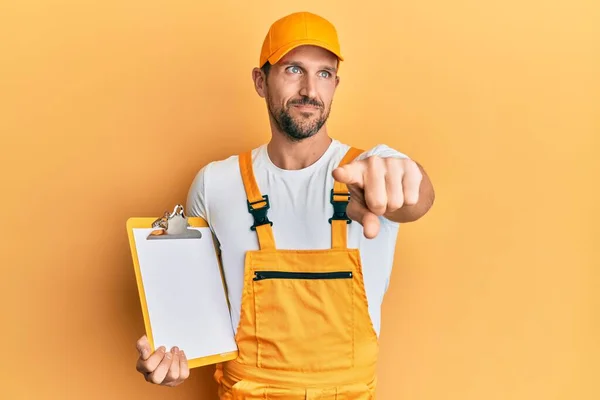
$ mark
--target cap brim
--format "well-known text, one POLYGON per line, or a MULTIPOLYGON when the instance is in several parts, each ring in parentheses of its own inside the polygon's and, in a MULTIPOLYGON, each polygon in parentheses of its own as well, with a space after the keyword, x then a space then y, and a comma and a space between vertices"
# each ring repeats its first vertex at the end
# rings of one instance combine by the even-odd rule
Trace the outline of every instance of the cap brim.
POLYGON ((329 51, 335 55, 340 61, 344 61, 344 58, 334 49, 330 46, 325 43, 315 40, 304 39, 299 41, 293 42, 279 49, 268 58, 268 60, 272 65, 277 63, 279 61, 288 53, 292 50, 300 46, 307 45, 311 45, 323 48, 329 51))

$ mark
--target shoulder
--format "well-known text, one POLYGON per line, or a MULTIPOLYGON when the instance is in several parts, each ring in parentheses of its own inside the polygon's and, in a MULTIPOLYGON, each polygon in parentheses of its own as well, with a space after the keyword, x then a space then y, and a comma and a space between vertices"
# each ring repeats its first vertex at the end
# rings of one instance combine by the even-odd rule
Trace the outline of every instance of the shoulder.
POLYGON ((364 159, 372 156, 376 156, 384 158, 388 157, 399 158, 410 158, 405 154, 385 144, 378 144, 366 150, 357 158, 363 160, 364 159))
POLYGON ((352 147, 359 149, 360 153, 356 159, 361 160, 372 156, 376 156, 384 158, 388 157, 401 158, 410 158, 406 154, 386 144, 381 143, 369 148, 363 149, 334 139, 333 145, 334 147, 333 157, 341 159, 352 147))
MULTIPOLYGON (((228 177, 232 174, 239 174, 239 162, 240 154, 235 154, 223 159, 212 161, 204 166, 196 173, 193 184, 196 183, 202 183, 206 185, 213 179, 218 178, 221 180, 228 177)), ((262 146, 249 150, 254 161, 262 146)))
POLYGON ((330 156, 330 161, 337 164, 345 157, 347 153, 353 149, 353 148, 359 151, 363 151, 356 147, 346 143, 340 141, 336 139, 332 139, 331 149, 329 150, 330 156))
MULTIPOLYGON (((237 185, 241 182, 239 163, 239 154, 235 154, 223 159, 212 161, 205 165, 196 172, 188 191, 186 208, 189 215, 194 216, 199 216, 207 220, 210 218, 208 207, 209 202, 208 193, 213 196, 219 193, 219 189, 227 190, 227 185, 237 185)), ((262 146, 249 150, 254 161, 262 146)))

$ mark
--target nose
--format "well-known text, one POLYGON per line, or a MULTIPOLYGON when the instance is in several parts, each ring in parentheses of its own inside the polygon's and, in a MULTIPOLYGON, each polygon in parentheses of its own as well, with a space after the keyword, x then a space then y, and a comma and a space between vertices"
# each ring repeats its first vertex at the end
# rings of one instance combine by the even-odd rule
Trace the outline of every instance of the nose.
POLYGON ((302 81, 301 88, 299 95, 304 96, 312 99, 316 98, 317 94, 316 89, 316 78, 307 74, 303 77, 302 81))

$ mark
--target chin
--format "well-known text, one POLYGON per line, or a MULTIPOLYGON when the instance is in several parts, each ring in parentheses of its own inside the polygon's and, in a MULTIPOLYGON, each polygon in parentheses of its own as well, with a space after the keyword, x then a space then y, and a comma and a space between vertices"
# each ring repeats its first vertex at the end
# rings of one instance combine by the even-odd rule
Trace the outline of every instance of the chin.
POLYGON ((313 133, 291 134, 287 133, 288 138, 292 141, 296 142, 300 142, 306 139, 308 139, 314 136, 318 132, 313 133))

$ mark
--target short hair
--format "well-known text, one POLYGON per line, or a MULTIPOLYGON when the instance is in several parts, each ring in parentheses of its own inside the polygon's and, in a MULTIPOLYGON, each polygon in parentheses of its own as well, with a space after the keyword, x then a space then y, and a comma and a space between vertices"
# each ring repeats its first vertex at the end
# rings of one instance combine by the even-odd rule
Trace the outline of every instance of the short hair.
POLYGON ((269 61, 267 61, 261 68, 261 69, 267 78, 269 74, 269 72, 272 66, 269 61))

